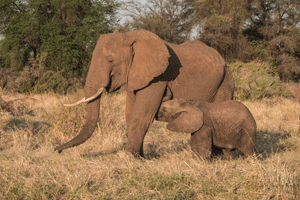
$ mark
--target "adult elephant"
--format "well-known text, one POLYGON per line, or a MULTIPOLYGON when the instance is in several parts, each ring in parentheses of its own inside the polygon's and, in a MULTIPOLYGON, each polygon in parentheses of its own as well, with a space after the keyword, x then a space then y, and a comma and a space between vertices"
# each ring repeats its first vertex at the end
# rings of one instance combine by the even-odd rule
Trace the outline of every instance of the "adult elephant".
POLYGON ((78 135, 68 142, 54 148, 59 152, 65 149, 79 145, 86 141, 92 134, 98 121, 101 93, 104 88, 110 93, 119 89, 122 85, 127 84, 127 94, 125 115, 128 132, 127 150, 131 152, 135 155, 143 156, 143 141, 147 131, 153 120, 161 104, 167 86, 171 90, 173 98, 189 100, 213 102, 218 102, 232 99, 234 88, 234 80, 223 59, 219 53, 215 50, 198 41, 191 41, 178 45, 171 44, 162 40, 156 35, 148 31, 135 30, 125 33, 120 33, 116 31, 110 34, 101 35, 94 50, 89 71, 86 79, 85 88, 85 97, 77 103, 69 104, 69 107, 83 102, 87 102, 87 117, 85 126, 78 135))

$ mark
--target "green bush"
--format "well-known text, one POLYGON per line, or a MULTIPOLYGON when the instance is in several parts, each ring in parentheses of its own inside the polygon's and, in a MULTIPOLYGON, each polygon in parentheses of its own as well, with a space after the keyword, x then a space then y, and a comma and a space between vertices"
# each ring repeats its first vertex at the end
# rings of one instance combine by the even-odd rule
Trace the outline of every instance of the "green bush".
POLYGON ((273 60, 274 65, 277 66, 280 79, 284 81, 292 81, 297 82, 300 78, 300 29, 295 27, 288 27, 285 32, 286 33, 277 37, 276 37, 269 42, 269 46, 271 54, 272 54, 273 60))
POLYGON ((5 1, 0 1, 0 33, 2 37, 0 43, 0 66, 13 68, 17 71, 21 71, 28 63, 32 55, 36 59, 41 55, 45 56, 45 64, 48 70, 68 72, 76 73, 79 77, 87 75, 85 67, 90 61, 93 50, 100 35, 113 32, 118 22, 116 15, 120 3, 113 0, 96 1, 90 0, 33 0, 27 1, 7 0, 5 1))
POLYGON ((64 78, 60 72, 49 71, 45 71, 39 79, 37 80, 33 90, 34 93, 40 93, 52 91, 62 94, 66 92, 68 90, 69 84, 66 78, 64 78))
POLYGON ((286 88, 285 84, 281 82, 276 74, 277 74, 276 70, 272 66, 266 62, 262 62, 254 61, 247 63, 243 63, 239 61, 233 63, 227 64, 232 73, 235 81, 235 90, 234 99, 242 101, 249 99, 259 99, 277 96, 291 97, 293 96, 286 88))
POLYGON ((25 70, 23 71, 21 71, 15 79, 16 80, 10 80, 12 81, 8 82, 5 88, 10 91, 12 92, 27 93, 33 90, 34 84, 38 77, 34 74, 29 71, 25 70))
MULTIPOLYGON (((62 75, 62 72, 58 72, 49 70, 46 71, 44 68, 34 67, 27 67, 15 75, 8 77, 5 73, 0 71, 0 78, 4 80, 0 82, 1 86, 5 90, 10 92, 27 93, 39 93, 48 92, 52 91, 60 94, 64 94, 68 92, 76 91, 80 87, 82 86, 82 80, 74 77, 68 74, 65 76, 62 75)), ((11 72, 10 75, 15 73, 11 72)))
POLYGON ((281 80, 286 81, 293 81, 297 82, 299 80, 300 76, 300 59, 289 55, 284 55, 284 54, 277 57, 276 62, 275 62, 278 67, 279 76, 281 80))
POLYGON ((250 81, 249 86, 252 100, 253 99, 261 99, 267 97, 278 96, 282 96, 287 97, 291 96, 284 86, 279 80, 274 77, 266 75, 264 76, 260 76, 256 78, 251 82, 250 81))
POLYGON ((267 61, 271 61, 272 59, 270 51, 268 48, 268 45, 266 41, 261 41, 257 40, 259 41, 254 41, 248 42, 250 47, 250 54, 251 60, 260 59, 258 60, 267 61))

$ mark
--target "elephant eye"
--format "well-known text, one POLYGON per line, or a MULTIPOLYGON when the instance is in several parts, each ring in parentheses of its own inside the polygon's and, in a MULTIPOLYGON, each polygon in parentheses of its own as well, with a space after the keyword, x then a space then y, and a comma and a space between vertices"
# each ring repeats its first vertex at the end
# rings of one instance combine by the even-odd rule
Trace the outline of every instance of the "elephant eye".
POLYGON ((114 61, 112 56, 110 55, 107 56, 107 60, 109 63, 113 63, 113 61, 114 61))
POLYGON ((178 112, 180 113, 176 113, 173 117, 172 115, 172 119, 175 119, 179 117, 182 113, 183 112, 178 112))

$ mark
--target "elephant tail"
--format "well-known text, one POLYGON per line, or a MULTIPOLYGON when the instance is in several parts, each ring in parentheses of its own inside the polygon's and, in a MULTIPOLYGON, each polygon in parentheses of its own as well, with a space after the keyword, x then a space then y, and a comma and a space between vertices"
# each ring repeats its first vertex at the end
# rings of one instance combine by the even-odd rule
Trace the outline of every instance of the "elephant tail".
POLYGON ((233 100, 233 99, 235 84, 233 77, 228 67, 225 64, 224 72, 224 76, 223 80, 220 85, 217 93, 216 93, 214 102, 220 102, 229 100, 233 100))

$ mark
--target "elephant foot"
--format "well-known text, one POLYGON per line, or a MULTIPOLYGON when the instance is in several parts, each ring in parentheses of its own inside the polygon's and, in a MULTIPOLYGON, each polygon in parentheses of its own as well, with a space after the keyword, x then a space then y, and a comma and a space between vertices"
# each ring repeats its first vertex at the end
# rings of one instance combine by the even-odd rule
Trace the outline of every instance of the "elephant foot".
POLYGON ((223 153, 222 160, 228 160, 232 159, 232 153, 235 149, 234 150, 230 149, 222 149, 223 153))
POLYGON ((139 149, 141 150, 137 150, 133 148, 132 149, 129 145, 128 147, 127 145, 126 150, 132 154, 135 158, 144 158, 144 155, 143 148, 139 149))
POLYGON ((223 156, 223 152, 221 148, 215 147, 217 146, 212 145, 211 152, 211 158, 216 158, 220 156, 223 156))

